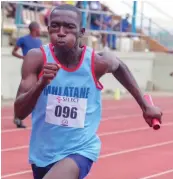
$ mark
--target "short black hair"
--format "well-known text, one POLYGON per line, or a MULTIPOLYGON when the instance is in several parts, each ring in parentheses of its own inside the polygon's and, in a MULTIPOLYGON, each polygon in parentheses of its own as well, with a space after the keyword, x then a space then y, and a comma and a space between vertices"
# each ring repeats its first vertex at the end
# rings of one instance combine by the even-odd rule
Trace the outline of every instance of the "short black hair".
POLYGON ((66 10, 76 12, 79 18, 80 22, 80 28, 82 24, 82 18, 81 11, 76 7, 72 5, 68 4, 65 4, 57 6, 54 8, 53 9, 50 14, 49 19, 51 18, 52 13, 56 10, 66 10))
POLYGON ((30 32, 31 31, 36 28, 39 28, 39 24, 35 21, 34 21, 30 23, 28 29, 29 27, 30 32))

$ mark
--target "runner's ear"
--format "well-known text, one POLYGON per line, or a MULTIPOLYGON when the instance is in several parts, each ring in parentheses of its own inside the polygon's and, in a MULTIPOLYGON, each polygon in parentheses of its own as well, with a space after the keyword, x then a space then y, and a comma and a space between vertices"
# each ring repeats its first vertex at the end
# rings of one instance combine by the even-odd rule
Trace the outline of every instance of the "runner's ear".
POLYGON ((81 28, 79 37, 82 38, 85 33, 85 28, 81 28))

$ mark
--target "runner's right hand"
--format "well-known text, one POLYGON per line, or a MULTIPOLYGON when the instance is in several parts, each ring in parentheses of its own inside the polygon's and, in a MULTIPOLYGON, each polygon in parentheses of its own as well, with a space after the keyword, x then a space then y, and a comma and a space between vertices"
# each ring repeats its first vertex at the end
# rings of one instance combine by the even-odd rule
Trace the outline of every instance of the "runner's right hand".
POLYGON ((46 85, 48 84, 53 80, 57 73, 60 68, 60 65, 53 63, 46 63, 43 68, 43 75, 41 79, 41 83, 46 85))

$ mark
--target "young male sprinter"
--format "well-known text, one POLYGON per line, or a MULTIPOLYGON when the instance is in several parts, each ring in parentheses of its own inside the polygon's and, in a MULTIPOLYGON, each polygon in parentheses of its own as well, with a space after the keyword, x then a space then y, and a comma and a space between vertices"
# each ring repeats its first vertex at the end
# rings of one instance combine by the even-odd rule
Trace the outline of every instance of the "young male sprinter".
POLYGON ((97 54, 90 48, 85 46, 81 48, 79 46, 79 38, 84 34, 84 29, 80 29, 81 19, 81 15, 77 8, 70 5, 62 5, 57 7, 51 12, 48 30, 50 37, 50 44, 46 45, 39 49, 34 49, 29 52, 25 58, 22 70, 22 78, 15 103, 15 114, 20 119, 25 119, 32 111, 32 131, 31 136, 29 160, 32 166, 33 174, 35 179, 82 179, 87 176, 94 161, 98 159, 100 151, 100 141, 96 133, 100 123, 101 117, 101 92, 102 86, 99 80, 105 73, 112 73, 129 91, 136 100, 142 110, 145 120, 151 128, 152 118, 158 118, 161 122, 161 112, 158 108, 148 105, 145 101, 141 92, 128 68, 125 64, 115 57, 112 58, 109 54, 105 53, 101 56, 97 54))

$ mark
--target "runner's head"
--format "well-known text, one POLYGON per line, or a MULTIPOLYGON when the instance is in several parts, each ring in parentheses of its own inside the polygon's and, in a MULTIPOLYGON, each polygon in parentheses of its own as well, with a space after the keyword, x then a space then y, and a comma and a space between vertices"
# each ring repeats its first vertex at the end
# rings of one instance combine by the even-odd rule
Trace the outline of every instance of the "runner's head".
POLYGON ((40 36, 40 27, 38 23, 34 21, 30 23, 28 28, 29 28, 30 33, 34 36, 36 36, 34 37, 40 36))
POLYGON ((81 13, 75 6, 64 4, 66 5, 61 5, 54 8, 50 14, 48 26, 48 31, 50 36, 50 40, 53 45, 59 48, 66 50, 70 50, 78 46, 79 40, 79 39, 83 34, 85 30, 84 28, 81 28, 81 21, 82 23, 81 13))

